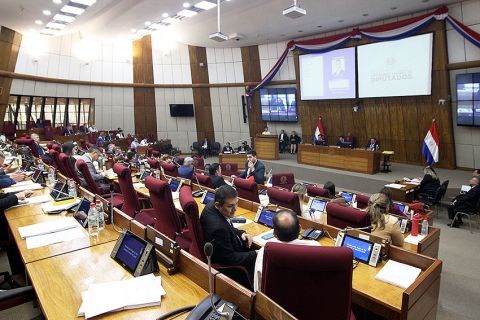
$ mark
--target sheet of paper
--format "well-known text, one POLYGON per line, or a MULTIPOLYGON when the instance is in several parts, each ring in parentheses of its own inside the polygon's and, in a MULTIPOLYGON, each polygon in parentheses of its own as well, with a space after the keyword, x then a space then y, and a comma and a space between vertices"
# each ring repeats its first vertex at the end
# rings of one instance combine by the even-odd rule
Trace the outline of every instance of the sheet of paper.
POLYGON ((400 287, 404 289, 408 288, 416 279, 421 272, 421 269, 405 264, 397 262, 393 260, 389 260, 375 277, 375 279, 400 287))
POLYGON ((269 203, 269 199, 268 195, 266 195, 260 194, 259 197, 260 203, 264 206, 268 205, 269 203))
POLYGON ((179 192, 172 192, 172 199, 174 200, 179 199, 179 192))
POLYGON ((17 187, 29 185, 33 185, 35 183, 31 180, 28 180, 24 181, 18 182, 13 186, 17 187))
POLYGON ((19 233, 22 239, 28 238, 29 237, 47 234, 70 229, 78 227, 78 222, 72 217, 60 217, 54 220, 40 223, 22 227, 18 228, 19 233))
POLYGON ((393 183, 392 184, 388 184, 384 186, 387 187, 388 187, 396 189, 400 189, 404 187, 405 186, 401 184, 397 184, 393 183))
POLYGON ((15 185, 11 187, 5 188, 2 190, 6 193, 15 193, 27 190, 38 190, 43 188, 40 184, 35 183, 31 184, 18 186, 15 185))
POLYGON ((18 205, 13 207, 17 207, 27 205, 33 205, 43 203, 50 201, 51 201, 51 197, 48 195, 43 195, 39 196, 35 196, 28 198, 27 198, 24 200, 19 200, 18 205))
POLYGON ((82 228, 78 223, 78 227, 62 231, 47 234, 36 236, 26 238, 27 249, 31 249, 40 247, 56 243, 64 242, 69 241, 80 238, 86 238, 87 236, 82 228))
POLYGON ((138 183, 133 183, 134 190, 135 189, 145 188, 145 184, 144 183, 140 183, 140 182, 138 183))
POLYGON ((425 235, 421 235, 413 236, 410 234, 404 240, 404 241, 415 245, 419 245, 417 244, 426 237, 425 235))
POLYGON ((80 199, 76 199, 74 200, 76 201, 63 204, 57 204, 52 201, 46 203, 42 203, 41 207, 42 209, 45 213, 56 212, 67 210, 73 207, 79 203, 80 203, 80 199))

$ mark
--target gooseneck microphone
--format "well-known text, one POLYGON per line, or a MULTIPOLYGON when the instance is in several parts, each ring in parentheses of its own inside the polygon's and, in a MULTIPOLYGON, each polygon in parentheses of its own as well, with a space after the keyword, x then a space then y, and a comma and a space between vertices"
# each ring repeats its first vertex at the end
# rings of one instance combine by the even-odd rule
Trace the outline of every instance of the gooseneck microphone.
POLYGON ((229 317, 229 316, 228 312, 220 312, 215 305, 213 301, 213 296, 214 296, 212 284, 211 260, 211 258, 213 254, 213 246, 211 242, 207 242, 204 246, 204 252, 208 262, 209 287, 209 292, 211 307, 214 312, 219 315, 223 317, 229 317))

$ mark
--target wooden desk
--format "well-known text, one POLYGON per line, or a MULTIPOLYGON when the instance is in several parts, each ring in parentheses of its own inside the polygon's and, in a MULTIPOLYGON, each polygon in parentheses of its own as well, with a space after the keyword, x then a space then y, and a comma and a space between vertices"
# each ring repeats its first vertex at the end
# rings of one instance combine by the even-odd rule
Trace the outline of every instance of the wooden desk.
POLYGON ((226 154, 220 153, 219 156, 219 163, 236 163, 238 167, 238 169, 243 170, 245 169, 245 164, 247 160, 246 154, 238 154, 234 153, 230 154, 226 154))
POLYGON ((269 135, 257 134, 255 138, 255 150, 259 159, 270 160, 279 160, 279 144, 277 135, 269 135))
MULTIPOLYGON (((31 216, 33 215, 44 214, 42 210, 40 205, 36 204, 34 205, 28 205, 22 206, 12 207, 8 209, 4 212, 7 221, 14 219, 31 216)), ((32 196, 48 195, 51 191, 47 188, 46 188, 39 190, 35 190, 32 196)))
MULTIPOLYGON (((132 276, 116 262, 110 258, 110 254, 115 244, 114 242, 106 243, 27 264, 26 268, 38 297, 42 311, 47 319, 75 319, 82 301, 81 292, 87 290, 90 284, 131 278, 132 276)), ((196 304, 208 295, 206 291, 183 274, 168 275, 164 267, 160 264, 160 271, 157 275, 162 275, 162 285, 167 294, 163 297, 160 306, 143 308, 106 314, 97 318, 105 319, 154 319, 168 312, 184 306, 196 304)), ((176 318, 177 319, 186 319, 187 313, 176 318)))
POLYGON ((343 170, 371 174, 379 173, 381 153, 360 149, 349 149, 333 147, 319 146, 304 144, 300 144, 298 147, 297 162, 299 163, 319 166, 343 170))
POLYGON ((420 188, 419 185, 409 184, 408 184, 401 181, 399 182, 394 182, 405 186, 400 189, 394 188, 389 187, 392 193, 392 196, 393 200, 399 201, 407 203, 411 203, 415 198, 415 192, 420 188))

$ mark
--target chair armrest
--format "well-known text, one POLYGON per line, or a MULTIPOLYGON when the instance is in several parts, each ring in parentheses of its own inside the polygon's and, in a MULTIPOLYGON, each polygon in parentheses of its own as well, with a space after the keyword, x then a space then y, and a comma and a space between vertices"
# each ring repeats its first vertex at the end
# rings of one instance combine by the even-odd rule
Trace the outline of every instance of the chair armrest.
POLYGON ((23 287, 2 291, 0 291, 0 311, 19 305, 32 300, 35 298, 35 293, 32 286, 23 287))

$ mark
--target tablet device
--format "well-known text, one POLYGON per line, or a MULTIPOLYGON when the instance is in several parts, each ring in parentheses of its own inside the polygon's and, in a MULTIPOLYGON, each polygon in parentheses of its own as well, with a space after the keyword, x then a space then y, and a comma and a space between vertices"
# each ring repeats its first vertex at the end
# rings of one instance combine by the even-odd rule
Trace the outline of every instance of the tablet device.
POLYGON ((83 227, 87 227, 87 218, 90 207, 91 202, 85 198, 82 198, 81 202, 78 205, 75 209, 73 215, 76 220, 80 222, 80 223, 83 227), (84 219, 82 212, 86 215, 84 219))
POLYGON ((210 203, 212 201, 214 201, 215 197, 215 193, 210 191, 205 191, 203 195, 201 201, 201 203, 206 205, 210 203))
POLYGON ((367 240, 362 239, 351 236, 352 235, 345 234, 342 244, 343 247, 347 247, 352 249, 354 259, 364 263, 369 264, 370 258, 373 250, 373 243, 367 240))
POLYGON ((311 201, 309 209, 310 211, 321 212, 325 212, 327 201, 322 199, 318 199, 312 198, 311 201))
POLYGON ((140 175, 140 181, 144 181, 146 177, 150 176, 152 174, 151 170, 147 169, 140 175))
POLYGON ((41 180, 42 176, 42 172, 43 174, 42 170, 38 169, 35 169, 35 170, 31 178, 34 183, 37 183, 41 180))
POLYGON ((118 241, 112 253, 112 258, 128 271, 134 275, 136 269, 139 264, 148 243, 145 240, 141 239, 132 233, 127 230, 118 241))
POLYGON ((170 179, 169 181, 169 185, 172 192, 178 192, 181 186, 181 182, 177 181, 179 180, 174 179, 170 179))
POLYGON ((354 194, 352 193, 344 192, 340 192, 340 197, 344 198, 346 203, 351 203, 354 199, 354 194))
POLYGON ((71 199, 72 199, 72 197, 68 195, 68 192, 66 183, 56 180, 55 184, 50 193, 51 197, 56 201, 71 199))
POLYGON ((276 212, 269 210, 262 210, 258 216, 258 219, 257 216, 255 222, 259 223, 266 226, 270 228, 273 228, 273 218, 276 214, 276 212))

